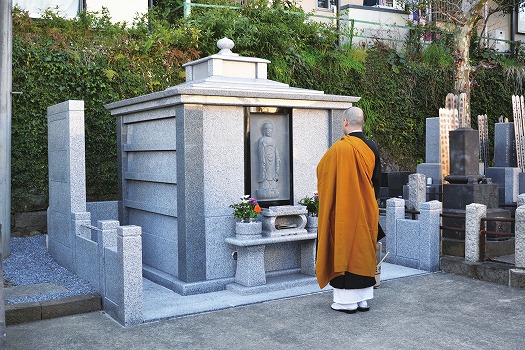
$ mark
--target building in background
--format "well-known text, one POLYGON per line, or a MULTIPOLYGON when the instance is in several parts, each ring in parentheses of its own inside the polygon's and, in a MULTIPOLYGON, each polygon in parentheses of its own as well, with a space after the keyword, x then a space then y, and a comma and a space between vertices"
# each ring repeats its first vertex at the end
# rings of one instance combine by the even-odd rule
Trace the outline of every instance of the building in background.
POLYGON ((59 14, 61 17, 70 18, 77 16, 79 12, 86 10, 90 12, 101 12, 103 7, 108 10, 113 22, 124 22, 131 24, 136 16, 146 14, 151 4, 151 0, 13 0, 13 6, 17 6, 23 10, 28 11, 31 18, 38 18, 42 16, 46 10, 51 10, 59 14))

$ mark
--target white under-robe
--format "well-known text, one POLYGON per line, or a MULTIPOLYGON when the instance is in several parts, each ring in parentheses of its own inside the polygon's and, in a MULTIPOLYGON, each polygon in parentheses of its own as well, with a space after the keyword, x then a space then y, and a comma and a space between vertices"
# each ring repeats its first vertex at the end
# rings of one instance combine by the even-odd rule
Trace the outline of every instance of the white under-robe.
POLYGON ((334 302, 342 305, 347 304, 352 304, 360 302, 365 300, 369 300, 373 298, 373 287, 374 286, 360 289, 345 289, 333 288, 333 300, 334 302))

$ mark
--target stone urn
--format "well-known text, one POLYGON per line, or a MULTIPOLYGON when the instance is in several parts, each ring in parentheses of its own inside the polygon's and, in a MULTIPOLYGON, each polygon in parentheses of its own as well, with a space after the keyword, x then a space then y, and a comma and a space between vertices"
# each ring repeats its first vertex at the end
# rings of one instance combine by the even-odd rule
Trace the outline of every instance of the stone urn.
POLYGON ((306 228, 308 232, 317 232, 318 226, 318 217, 316 216, 307 216, 307 222, 305 228, 306 228))
POLYGON ((249 219, 244 221, 236 222, 235 228, 236 238, 256 238, 262 236, 262 222, 258 221, 254 219, 249 219))

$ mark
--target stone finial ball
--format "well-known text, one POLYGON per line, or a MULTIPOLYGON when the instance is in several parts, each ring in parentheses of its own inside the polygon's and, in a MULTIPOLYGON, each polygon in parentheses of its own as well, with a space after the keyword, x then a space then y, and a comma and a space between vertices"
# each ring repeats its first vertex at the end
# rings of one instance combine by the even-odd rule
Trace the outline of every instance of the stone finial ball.
POLYGON ((230 39, 225 37, 217 41, 217 46, 220 50, 227 49, 225 50, 230 50, 234 47, 234 43, 233 40, 230 39))

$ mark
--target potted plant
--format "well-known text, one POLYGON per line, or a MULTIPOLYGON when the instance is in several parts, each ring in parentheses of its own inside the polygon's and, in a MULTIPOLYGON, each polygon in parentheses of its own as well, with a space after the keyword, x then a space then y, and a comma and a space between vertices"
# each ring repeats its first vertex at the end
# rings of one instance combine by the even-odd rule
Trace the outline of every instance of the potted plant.
POLYGON ((248 195, 244 195, 239 203, 235 203, 230 205, 231 208, 233 208, 233 214, 235 218, 240 219, 236 223, 235 232, 238 237, 252 236, 260 236, 262 231, 262 222, 256 220, 259 215, 261 208, 256 200, 248 195))
POLYGON ((306 227, 307 231, 316 231, 318 226, 318 221, 319 199, 316 191, 312 196, 306 196, 299 201, 298 204, 305 206, 308 212, 306 227))

